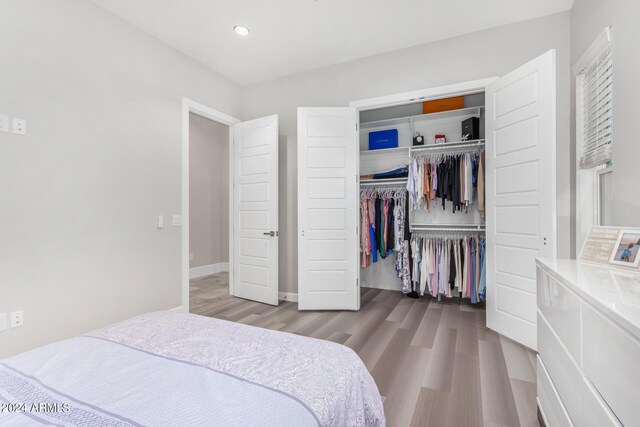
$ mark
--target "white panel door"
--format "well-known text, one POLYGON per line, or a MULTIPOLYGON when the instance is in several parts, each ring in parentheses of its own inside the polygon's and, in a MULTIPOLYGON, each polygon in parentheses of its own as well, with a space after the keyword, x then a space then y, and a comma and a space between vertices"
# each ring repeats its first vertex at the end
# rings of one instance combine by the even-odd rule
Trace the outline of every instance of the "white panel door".
POLYGON ((556 176, 555 154, 556 150, 555 51, 551 50, 508 74, 490 85, 486 92, 486 142, 487 220, 486 224, 487 242, 487 326, 492 329, 532 349, 536 350, 536 257, 556 257, 556 176))
POLYGON ((358 228, 359 216, 357 119, 355 108, 349 107, 333 108, 298 108, 298 302, 300 310, 325 309, 337 309, 358 310, 360 305, 360 296, 358 280, 358 228))
POLYGON ((234 125, 233 186, 234 219, 232 275, 234 296, 274 305, 278 305, 278 157, 278 116, 274 115, 234 125))

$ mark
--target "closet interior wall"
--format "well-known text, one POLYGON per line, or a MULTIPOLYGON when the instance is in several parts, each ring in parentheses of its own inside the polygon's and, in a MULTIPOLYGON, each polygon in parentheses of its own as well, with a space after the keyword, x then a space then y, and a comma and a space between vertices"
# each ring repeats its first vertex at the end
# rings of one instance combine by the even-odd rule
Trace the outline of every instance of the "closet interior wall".
MULTIPOLYGON (((402 105, 362 111, 359 117, 359 129, 360 157, 359 161, 360 189, 393 191, 406 188, 408 178, 399 178, 392 181, 381 179, 366 179, 369 175, 396 168, 407 167, 413 158, 419 159, 426 156, 434 159, 442 155, 460 153, 478 154, 484 150, 485 120, 485 96, 483 92, 464 96, 464 108, 439 113, 423 114, 423 105, 422 100, 402 105), (398 147, 379 150, 369 150, 369 132, 380 131, 390 129, 398 129, 398 147), (462 140, 461 122, 471 117, 479 117, 479 136, 477 140, 456 144, 462 140), (425 138, 425 145, 412 147, 416 131, 425 138), (447 143, 434 145, 435 134, 445 134, 447 143)), ((471 235, 484 238, 484 220, 478 208, 477 193, 474 192, 474 201, 466 212, 453 212, 451 202, 446 200, 444 210, 440 199, 428 210, 424 207, 409 211, 409 222, 414 234, 429 238, 448 237, 471 235), (449 230, 439 230, 447 226, 451 226, 449 230)), ((378 262, 370 262, 366 268, 360 267, 360 285, 366 287, 402 291, 402 281, 396 273, 396 256, 402 256, 395 252, 385 258, 378 257, 378 262)))

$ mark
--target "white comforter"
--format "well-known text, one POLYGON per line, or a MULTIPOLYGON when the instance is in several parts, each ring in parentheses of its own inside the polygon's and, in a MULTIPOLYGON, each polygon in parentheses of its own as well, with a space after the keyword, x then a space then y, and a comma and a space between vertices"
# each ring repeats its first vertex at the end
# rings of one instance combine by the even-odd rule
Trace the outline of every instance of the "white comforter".
POLYGON ((159 312, 138 317, 94 332, 0 361, 0 425, 155 426, 304 426, 311 425, 334 426, 384 426, 385 420, 380 395, 373 380, 359 357, 347 347, 330 342, 199 316, 169 312, 159 312))

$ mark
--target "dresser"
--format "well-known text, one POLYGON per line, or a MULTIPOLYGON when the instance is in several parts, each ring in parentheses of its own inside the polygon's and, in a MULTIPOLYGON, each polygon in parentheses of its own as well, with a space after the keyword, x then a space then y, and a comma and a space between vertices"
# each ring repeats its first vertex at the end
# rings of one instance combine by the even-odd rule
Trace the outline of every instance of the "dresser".
POLYGON ((575 260, 557 260, 537 259, 537 334, 538 356, 537 361, 538 405, 547 427, 564 426, 640 426, 640 273, 582 263, 575 260))

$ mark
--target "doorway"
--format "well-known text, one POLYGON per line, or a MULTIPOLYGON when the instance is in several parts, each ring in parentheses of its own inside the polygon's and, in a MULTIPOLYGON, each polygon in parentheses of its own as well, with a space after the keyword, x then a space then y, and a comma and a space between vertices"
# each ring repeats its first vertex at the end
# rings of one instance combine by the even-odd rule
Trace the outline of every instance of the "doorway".
POLYGON ((233 294, 233 282, 230 278, 229 268, 232 251, 232 240, 231 231, 234 223, 232 215, 233 196, 230 190, 232 186, 231 156, 233 137, 232 128, 239 120, 191 100, 183 98, 182 209, 184 220, 182 235, 182 298, 184 311, 206 311, 206 305, 221 298, 225 298, 233 294))
MULTIPOLYGON (((278 305, 278 140, 278 116, 274 115, 241 122, 237 119, 191 100, 182 98, 182 210, 184 221, 182 232, 182 311, 190 312, 190 278, 200 278, 228 271, 228 275, 219 275, 209 286, 216 288, 199 293, 215 298, 223 294, 228 282, 228 295, 272 305, 278 305), (205 168, 200 160, 208 162, 226 161, 226 197, 223 189, 211 204, 219 214, 222 209, 228 211, 227 220, 222 214, 220 233, 213 233, 211 244, 217 247, 215 251, 228 254, 225 262, 222 254, 218 259, 206 257, 206 250, 196 253, 199 244, 190 245, 191 239, 200 239, 198 229, 191 233, 191 211, 190 170, 205 168), (199 122, 205 119, 204 128, 223 128, 205 131, 205 139, 207 133, 221 135, 226 132, 226 152, 221 149, 213 152, 214 159, 210 160, 212 154, 203 154, 204 159, 194 159, 194 167, 191 166, 190 145, 191 122, 199 122), (226 207, 220 207, 226 201, 226 207)), ((205 210, 195 214, 193 221, 209 221, 214 214, 205 210)), ((201 209, 196 200, 193 209, 201 209)))
POLYGON ((191 112, 189 118, 189 283, 190 312, 206 312, 207 306, 221 299, 229 296, 229 190, 229 126, 191 112))

